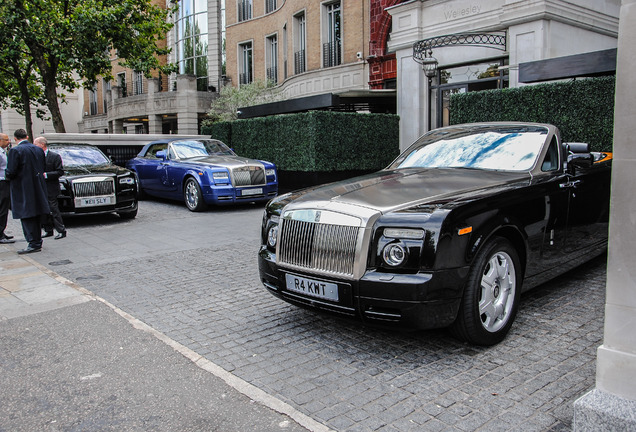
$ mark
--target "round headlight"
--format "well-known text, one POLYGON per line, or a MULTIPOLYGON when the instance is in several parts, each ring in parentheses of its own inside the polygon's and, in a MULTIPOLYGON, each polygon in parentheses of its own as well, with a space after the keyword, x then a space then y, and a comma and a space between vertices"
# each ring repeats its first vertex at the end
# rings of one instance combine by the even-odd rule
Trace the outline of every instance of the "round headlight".
POLYGON ((407 251, 403 245, 399 243, 393 243, 386 246, 383 251, 383 259, 386 264, 393 267, 398 266, 402 264, 406 261, 407 257, 407 251))
POLYGON ((278 229, 278 225, 274 225, 269 228, 267 236, 267 243, 269 247, 274 248, 275 248, 277 243, 278 229))

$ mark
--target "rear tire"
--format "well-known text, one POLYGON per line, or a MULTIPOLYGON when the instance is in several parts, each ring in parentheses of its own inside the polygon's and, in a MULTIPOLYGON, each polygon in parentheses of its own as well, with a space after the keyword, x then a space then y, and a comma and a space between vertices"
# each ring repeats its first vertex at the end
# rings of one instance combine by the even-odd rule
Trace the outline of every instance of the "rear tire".
POLYGON ((478 254, 470 270, 467 282, 456 321, 451 325, 451 330, 455 336, 472 344, 488 346, 496 344, 505 338, 513 323, 517 313, 521 290, 522 275, 518 254, 512 245, 506 238, 496 237, 487 243, 478 254))
POLYGON ((190 211, 197 212, 205 210, 207 207, 204 201, 201 189, 197 181, 192 178, 187 178, 184 188, 184 201, 187 207, 190 211))

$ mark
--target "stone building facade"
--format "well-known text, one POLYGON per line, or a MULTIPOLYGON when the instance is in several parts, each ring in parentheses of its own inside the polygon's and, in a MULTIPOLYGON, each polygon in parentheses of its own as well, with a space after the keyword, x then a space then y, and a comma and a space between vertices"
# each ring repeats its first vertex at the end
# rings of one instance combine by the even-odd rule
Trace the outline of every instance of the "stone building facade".
MULTIPOLYGON (((162 64, 173 63, 178 67, 177 73, 167 76, 155 72, 150 79, 135 71, 121 66, 114 52, 111 59, 113 80, 101 79, 93 89, 84 91, 84 112, 79 124, 79 132, 110 133, 142 133, 159 134, 164 133, 199 134, 200 125, 223 82, 222 71, 222 21, 221 0, 180 0, 178 12, 173 16, 174 27, 160 44, 171 49, 170 54, 159 59, 162 64)), ((170 0, 153 0, 154 4, 167 8, 170 0)))
POLYGON ((397 110, 402 120, 400 126, 400 146, 403 150, 427 130, 448 124, 449 97, 452 93, 496 88, 515 87, 526 84, 519 81, 519 67, 526 63, 616 48, 617 42, 620 0, 412 0, 387 8, 393 19, 388 50, 395 53, 397 65, 397 110), (423 71, 422 58, 414 58, 416 43, 430 41, 435 47, 420 54, 424 58, 436 60, 436 70, 430 81, 423 71), (487 35, 485 39, 478 40, 460 37, 469 33, 487 35))
POLYGON ((267 80, 275 84, 287 99, 324 93, 363 89, 368 89, 368 63, 364 60, 368 54, 369 30, 369 1, 361 1, 271 0, 265 1, 253 0, 228 0, 226 4, 226 38, 227 75, 234 85, 267 80))

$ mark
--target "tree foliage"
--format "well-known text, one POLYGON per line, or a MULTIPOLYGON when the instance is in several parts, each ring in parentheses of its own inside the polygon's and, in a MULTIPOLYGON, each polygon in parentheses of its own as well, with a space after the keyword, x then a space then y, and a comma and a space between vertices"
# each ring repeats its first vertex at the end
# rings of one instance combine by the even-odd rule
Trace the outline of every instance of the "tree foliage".
MULTIPOLYGON (((123 65, 150 76, 153 70, 171 71, 174 67, 160 64, 159 56, 169 51, 160 44, 171 27, 167 18, 175 9, 164 9, 146 0, 1 0, 0 11, 8 29, 0 37, 0 55, 16 59, 16 46, 21 47, 21 54, 25 65, 32 65, 39 83, 29 95, 30 102, 38 102, 40 88, 49 109, 56 132, 64 132, 65 128, 58 105, 58 98, 64 102, 65 95, 57 90, 70 92, 83 86, 91 88, 100 76, 111 78, 111 52, 116 52, 123 65), (78 77, 84 78, 81 83, 78 77)), ((9 89, 0 94, 3 100, 15 100, 17 88, 12 93, 9 89)), ((171 4, 176 7, 176 0, 171 0, 171 4)))
MULTIPOLYGON (((33 122, 31 106, 32 101, 39 107, 44 106, 46 102, 42 86, 34 73, 35 62, 28 54, 26 45, 20 39, 15 37, 16 28, 11 25, 12 16, 8 14, 4 0, 0 5, 0 16, 6 17, 5 25, 0 27, 0 64, 4 65, 0 69, 0 108, 12 108, 25 117, 25 127, 29 135, 32 136, 32 126, 33 122)), ((41 108, 36 108, 36 116, 42 119, 46 119, 46 112, 41 108)))
POLYGON ((238 108, 268 103, 280 100, 280 96, 275 93, 270 83, 263 81, 256 81, 249 84, 244 84, 239 87, 227 86, 221 89, 219 96, 212 104, 211 108, 207 114, 208 118, 203 123, 204 126, 221 121, 235 121, 238 117, 238 108))

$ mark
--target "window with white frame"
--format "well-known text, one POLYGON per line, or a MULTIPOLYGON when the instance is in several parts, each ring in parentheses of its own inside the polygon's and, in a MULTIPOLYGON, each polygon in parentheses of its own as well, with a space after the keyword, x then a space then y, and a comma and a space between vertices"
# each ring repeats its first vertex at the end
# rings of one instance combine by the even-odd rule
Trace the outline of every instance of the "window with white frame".
POLYGON ((248 84, 253 81, 252 76, 252 42, 248 42, 239 44, 239 78, 240 84, 248 84))
POLYGON ((117 74, 117 81, 119 88, 120 86, 121 97, 126 97, 128 96, 128 92, 126 78, 126 72, 122 72, 117 74))
POLYGON ((208 5, 206 0, 181 0, 179 3, 179 8, 175 26, 176 30, 176 43, 177 61, 179 68, 179 73, 193 75, 197 76, 197 91, 207 91, 208 87, 208 16, 207 9, 208 5))
POLYGON ((305 13, 303 12, 294 16, 294 72, 296 74, 302 73, 306 71, 306 24, 305 13))
POLYGON ((265 0, 265 7, 266 13, 270 13, 276 10, 277 6, 277 0, 265 0))
POLYGON ((283 27, 283 69, 284 79, 287 79, 288 69, 287 67, 288 63, 288 57, 287 53, 288 47, 287 30, 287 26, 286 23, 283 27))
POLYGON ((111 81, 107 80, 103 78, 102 81, 102 93, 103 109, 103 113, 107 113, 108 109, 107 110, 108 97, 110 93, 111 89, 111 81))
POLYGON ((342 32, 341 1, 326 3, 323 7, 324 18, 325 27, 323 31, 323 67, 330 67, 340 65, 342 61, 341 30, 342 32))
POLYGON ((237 13, 238 17, 237 17, 239 22, 248 20, 252 18, 252 0, 238 0, 237 13))
POLYGON ((273 35, 266 38, 266 68, 267 80, 274 83, 278 83, 278 40, 277 35, 273 35))
POLYGON ((97 88, 95 84, 89 91, 89 115, 97 115, 98 113, 97 91, 97 88))
POLYGON ((134 71, 133 74, 133 95, 139 95, 144 93, 143 81, 144 77, 143 73, 142 72, 134 71))

